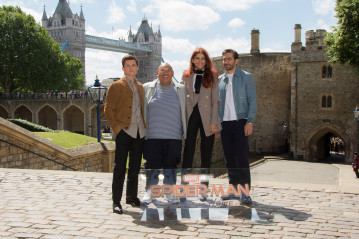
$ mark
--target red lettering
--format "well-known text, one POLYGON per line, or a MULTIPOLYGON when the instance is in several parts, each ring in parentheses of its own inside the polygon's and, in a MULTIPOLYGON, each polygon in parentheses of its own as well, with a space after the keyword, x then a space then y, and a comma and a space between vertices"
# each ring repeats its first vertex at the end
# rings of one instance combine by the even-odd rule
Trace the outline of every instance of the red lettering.
POLYGON ((172 189, 171 185, 163 185, 162 188, 162 195, 161 193, 162 196, 171 194, 172 190, 172 189))
POLYGON ((187 185, 187 196, 196 196, 196 186, 194 185, 187 185))
POLYGON ((161 193, 161 187, 163 186, 157 185, 153 185, 153 187, 152 185, 150 189, 151 191, 151 197, 160 197, 161 193))
POLYGON ((215 194, 218 198, 220 195, 224 195, 224 193, 222 185, 219 185, 218 190, 217 189, 215 185, 213 185, 212 188, 211 193, 211 197, 213 197, 213 193, 215 193, 215 194))
POLYGON ((208 197, 206 190, 207 192, 207 186, 205 185, 196 185, 197 196, 198 195, 201 193, 202 193, 204 197, 208 197))

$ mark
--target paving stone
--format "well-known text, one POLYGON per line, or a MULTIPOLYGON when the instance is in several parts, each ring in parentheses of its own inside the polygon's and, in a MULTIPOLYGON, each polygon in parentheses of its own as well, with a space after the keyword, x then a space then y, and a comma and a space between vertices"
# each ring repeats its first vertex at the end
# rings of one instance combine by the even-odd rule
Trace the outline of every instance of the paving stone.
MULTIPOLYGON (((142 210, 130 207, 123 202, 126 213, 122 215, 113 214, 111 206, 111 174, 105 177, 101 174, 93 174, 86 176, 80 173, 68 174, 64 172, 59 172, 52 174, 29 170, 23 173, 12 173, 10 169, 4 172, 0 170, 3 180, 0 186, 0 238, 15 238, 20 235, 26 238, 76 238, 80 239, 105 238, 181 238, 189 239, 208 238, 232 239, 245 237, 262 238, 351 238, 359 238, 359 216, 358 193, 341 193, 322 190, 301 190, 285 187, 270 187, 266 186, 254 187, 251 192, 254 200, 253 208, 255 208, 261 220, 252 222, 250 209, 241 211, 241 215, 232 216, 226 221, 217 221, 184 219, 180 221, 140 221, 142 210), (19 200, 19 195, 26 200, 19 200)), ((140 181, 139 196, 144 194, 144 181, 140 181)))

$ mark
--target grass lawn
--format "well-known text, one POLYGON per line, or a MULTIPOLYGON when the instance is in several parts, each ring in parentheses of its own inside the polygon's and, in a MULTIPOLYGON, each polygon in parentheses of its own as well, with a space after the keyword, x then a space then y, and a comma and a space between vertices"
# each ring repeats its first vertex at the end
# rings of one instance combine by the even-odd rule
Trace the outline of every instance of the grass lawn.
MULTIPOLYGON (((97 142, 97 138, 84 135, 80 134, 78 134, 66 131, 67 132, 33 132, 42 138, 51 139, 50 141, 59 146, 65 148, 73 148, 82 146, 89 142, 97 142)), ((144 160, 142 157, 142 162, 144 162, 144 160)), ((127 169, 128 167, 128 160, 127 162, 127 169)), ((108 141, 106 140, 100 140, 103 141, 108 141)))
POLYGON ((60 146, 64 148, 70 148, 79 147, 84 145, 89 142, 97 142, 97 138, 75 133, 69 132, 36 132, 34 133, 41 137, 49 139, 49 141, 53 142, 55 144, 60 146))

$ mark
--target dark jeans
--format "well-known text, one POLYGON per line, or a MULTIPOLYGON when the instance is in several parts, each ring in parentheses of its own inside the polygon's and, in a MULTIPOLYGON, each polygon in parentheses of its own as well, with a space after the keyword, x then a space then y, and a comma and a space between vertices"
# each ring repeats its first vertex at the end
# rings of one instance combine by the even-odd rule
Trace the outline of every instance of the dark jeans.
POLYGON ((221 138, 224 154, 226 161, 226 166, 228 170, 229 183, 236 187, 239 184, 243 186, 244 187, 247 183, 250 189, 251 180, 248 156, 249 154, 249 149, 248 136, 245 136, 244 131, 244 127, 247 121, 246 119, 239 119, 241 120, 229 121, 223 121, 222 124, 221 138))
POLYGON ((212 152, 214 143, 214 134, 210 136, 206 137, 198 107, 198 103, 194 108, 189 120, 187 130, 187 137, 185 141, 184 153, 183 158, 182 168, 192 168, 193 160, 196 147, 196 142, 198 131, 200 129, 201 141, 200 149, 201 151, 201 168, 210 169, 211 165, 212 152))
POLYGON ((177 166, 181 159, 182 140, 170 139, 148 139, 144 141, 144 147, 143 156, 146 161, 145 165, 146 173, 146 190, 148 190, 150 186, 158 184, 158 176, 160 172, 160 169, 163 169, 164 177, 164 184, 171 185, 176 184, 176 171, 177 166))
POLYGON ((126 196, 137 197, 138 185, 138 176, 140 168, 142 155, 142 145, 143 139, 140 138, 138 133, 136 140, 130 136, 123 130, 121 130, 116 137, 115 168, 114 166, 112 189, 112 194, 113 202, 117 204, 121 201, 126 171, 127 158, 129 154, 129 164, 127 180, 127 185, 126 196))

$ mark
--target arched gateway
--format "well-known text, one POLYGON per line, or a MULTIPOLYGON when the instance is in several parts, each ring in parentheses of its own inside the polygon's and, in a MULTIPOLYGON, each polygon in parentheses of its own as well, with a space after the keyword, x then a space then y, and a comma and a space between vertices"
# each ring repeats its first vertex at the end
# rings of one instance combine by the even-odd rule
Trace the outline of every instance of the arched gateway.
POLYGON ((348 136, 343 129, 339 127, 332 124, 323 124, 319 126, 312 129, 308 135, 307 139, 305 143, 306 151, 306 158, 310 161, 319 161, 330 157, 330 137, 338 137, 342 139, 344 148, 343 149, 346 162, 351 162, 351 157, 350 152, 353 151, 352 147, 353 147, 350 141, 348 136))

